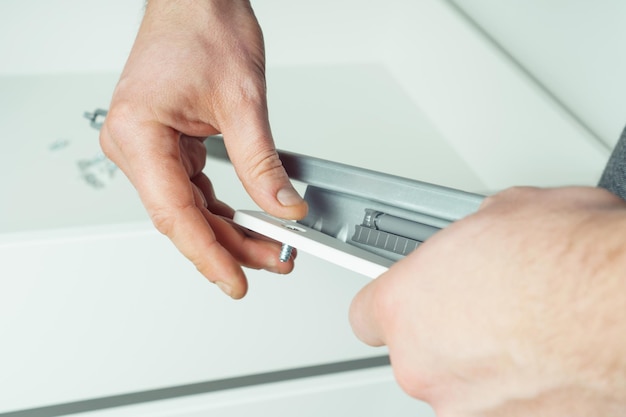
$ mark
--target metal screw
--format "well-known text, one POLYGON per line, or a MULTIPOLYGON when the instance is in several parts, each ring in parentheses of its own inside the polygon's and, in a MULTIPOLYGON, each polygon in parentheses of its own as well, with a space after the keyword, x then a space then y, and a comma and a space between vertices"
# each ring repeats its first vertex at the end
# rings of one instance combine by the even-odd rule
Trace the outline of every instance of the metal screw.
POLYGON ((286 244, 283 244, 281 250, 279 257, 280 262, 286 262, 290 259, 293 248, 293 247, 290 246, 286 244))
POLYGON ((90 126, 99 131, 102 126, 104 119, 107 115, 109 111, 102 109, 97 109, 92 113, 88 112, 84 112, 84 117, 90 121, 90 126))

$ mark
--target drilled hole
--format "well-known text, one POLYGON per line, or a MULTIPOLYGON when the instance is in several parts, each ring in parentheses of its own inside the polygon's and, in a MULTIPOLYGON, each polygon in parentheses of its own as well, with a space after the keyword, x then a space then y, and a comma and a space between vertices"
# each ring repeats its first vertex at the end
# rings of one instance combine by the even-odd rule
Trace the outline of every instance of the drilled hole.
POLYGON ((304 228, 289 224, 283 224, 283 227, 287 228, 287 229, 303 233, 306 232, 306 228, 305 230, 304 228))

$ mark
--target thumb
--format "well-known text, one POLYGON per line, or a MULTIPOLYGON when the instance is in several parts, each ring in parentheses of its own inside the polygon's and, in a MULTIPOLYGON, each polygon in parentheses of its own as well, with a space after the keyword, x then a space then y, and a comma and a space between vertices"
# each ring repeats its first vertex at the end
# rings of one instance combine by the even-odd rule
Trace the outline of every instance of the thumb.
POLYGON ((307 212, 307 204, 292 185, 279 157, 274 144, 268 119, 266 105, 259 105, 246 112, 238 112, 240 117, 222 129, 224 140, 229 157, 233 164, 238 176, 247 192, 258 205, 266 212, 277 217, 296 220, 305 217, 307 212))
POLYGON ((381 346, 385 344, 384 329, 381 322, 380 314, 383 304, 380 300, 380 284, 384 275, 369 283, 358 292, 353 299, 349 311, 349 321, 354 334, 363 342, 371 346, 381 346))

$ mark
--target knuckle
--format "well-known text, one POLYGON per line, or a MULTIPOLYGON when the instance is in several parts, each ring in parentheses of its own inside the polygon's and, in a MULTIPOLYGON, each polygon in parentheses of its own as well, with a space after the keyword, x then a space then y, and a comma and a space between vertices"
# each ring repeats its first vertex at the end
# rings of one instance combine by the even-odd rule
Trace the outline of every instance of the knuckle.
POLYGON ((248 71, 241 71, 239 76, 232 78, 226 77, 210 97, 211 100, 215 100, 218 104, 215 108, 218 118, 228 122, 235 122, 242 109, 254 109, 266 107, 266 84, 264 74, 260 71, 255 71, 251 73, 248 71))
POLYGON ((195 204, 195 200, 187 204, 176 204, 148 203, 146 207, 150 218, 156 229, 161 233, 176 241, 185 236, 179 236, 185 228, 186 223, 188 223, 190 218, 193 218, 195 213, 198 209, 195 204))
POLYGON ((107 115, 101 130, 99 139, 101 148, 105 154, 110 157, 123 147, 123 143, 124 139, 130 136, 128 133, 133 124, 131 117, 134 110, 132 103, 125 101, 120 101, 111 107, 107 115))
POLYGON ((484 209, 495 204, 507 201, 511 201, 527 199, 532 198, 530 197, 541 190, 537 187, 525 186, 514 186, 498 192, 492 195, 485 198, 481 204, 480 208, 484 209))
POLYGON ((498 195, 503 198, 518 198, 534 194, 540 190, 536 187, 526 186, 514 186, 504 190, 497 194, 498 195))
POLYGON ((394 376, 399 387, 408 395, 413 398, 421 400, 430 403, 434 408, 437 404, 437 389, 438 385, 437 377, 431 374, 427 371, 423 369, 417 370, 404 363, 400 362, 402 366, 397 366, 397 362, 392 356, 391 358, 392 364, 396 363, 394 367, 394 376))
MULTIPOLYGON (((215 259, 212 259, 206 256, 202 256, 198 253, 191 254, 187 253, 184 254, 187 258, 194 266, 199 272, 212 282, 216 281, 218 277, 214 277, 212 273, 214 265, 216 261, 215 259)), ((214 241, 209 244, 209 248, 215 245, 219 245, 218 241, 214 241)))
POLYGON ((180 153, 183 163, 190 177, 194 177, 202 172, 206 164, 206 149, 202 141, 192 137, 183 137, 181 141, 179 141, 180 153))
POLYGON ((413 398, 423 398, 423 393, 421 387, 422 384, 418 384, 413 377, 408 374, 408 372, 401 370, 395 370, 395 378, 398 385, 406 394, 413 398))
POLYGON ((249 153, 249 154, 245 159, 245 176, 248 178, 260 178, 269 176, 274 177, 282 176, 283 170, 282 162, 274 149, 270 149, 268 148, 249 153))
POLYGON ((479 209, 482 210, 486 209, 487 207, 491 206, 498 201, 498 194, 494 194, 496 195, 491 195, 486 197, 481 203, 479 209))
POLYGON ((398 301, 396 293, 391 285, 380 285, 375 287, 374 298, 374 306, 376 317, 378 323, 386 323, 382 330, 388 330, 390 334, 394 334, 394 329, 398 328, 398 301))
POLYGON ((171 238, 173 237, 173 231, 175 228, 175 218, 167 211, 163 209, 151 209, 149 213, 150 218, 155 228, 161 233, 171 238))
POLYGON ((394 318, 393 311, 394 313, 394 307, 396 304, 396 300, 394 294, 390 289, 390 286, 379 286, 375 294, 376 296, 376 305, 378 314, 381 320, 385 322, 392 322, 394 318))
POLYGON ((195 247, 183 244, 185 240, 181 233, 178 220, 185 216, 184 210, 197 210, 194 204, 186 207, 178 208, 175 210, 168 208, 158 208, 149 210, 150 218, 155 228, 162 234, 168 237, 176 246, 183 255, 204 275, 208 277, 212 268, 213 260, 203 255, 212 249, 210 248, 219 243, 215 240, 208 241, 202 251, 197 250, 195 247))
POLYGON ((265 79, 262 72, 257 71, 252 75, 241 78, 238 83, 236 88, 238 96, 243 103, 255 104, 265 103, 266 89, 265 79))

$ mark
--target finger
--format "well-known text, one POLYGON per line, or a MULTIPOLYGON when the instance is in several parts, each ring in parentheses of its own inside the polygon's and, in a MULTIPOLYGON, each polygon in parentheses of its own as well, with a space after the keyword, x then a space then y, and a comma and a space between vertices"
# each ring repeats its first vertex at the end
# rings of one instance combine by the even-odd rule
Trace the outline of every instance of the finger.
POLYGON ((182 135, 179 141, 181 160, 189 178, 192 178, 199 174, 204 169, 206 162, 206 149, 203 142, 203 138, 199 138, 182 135))
POLYGON ((205 174, 201 173, 191 179, 192 181, 202 194, 206 202, 205 206, 211 213, 228 218, 233 218, 235 210, 228 205, 218 199, 215 194, 213 186, 209 178, 205 174))
POLYGON ((107 117, 108 126, 102 133, 109 138, 103 138, 108 153, 124 162, 122 168, 133 183, 156 228, 170 238, 175 245, 197 268, 209 280, 218 284, 223 291, 234 298, 241 298, 246 294, 247 286, 245 276, 240 266, 227 250, 218 243, 214 234, 200 209, 196 204, 193 188, 181 159, 178 132, 154 122, 140 123, 107 117))
POLYGON ((288 219, 301 219, 306 215, 307 209, 306 203, 293 187, 283 167, 275 148, 271 133, 267 116, 267 108, 264 98, 242 103, 242 108, 237 111, 238 118, 224 124, 223 133, 225 144, 230 158, 247 192, 262 209, 275 216, 288 219))
POLYGON ((197 207, 200 207, 207 208, 208 204, 207 199, 206 199, 204 194, 196 185, 192 183, 192 189, 194 197, 194 202, 197 207))
MULTIPOLYGON (((245 235, 251 238, 258 240, 262 240, 274 243, 282 248, 283 243, 275 240, 267 236, 249 229, 244 228, 238 225, 237 225, 242 231, 245 235)), ((290 259, 296 259, 298 252, 297 248, 292 247, 291 252, 290 259)))
POLYGON ((374 346, 381 346, 385 344, 385 337, 381 326, 380 313, 384 307, 381 302, 380 289, 381 276, 361 289, 354 298, 351 304, 349 314, 349 318, 352 329, 354 333, 360 340, 369 345, 374 346))
MULTIPOLYGON (((234 215, 234 211, 231 207, 216 199, 212 192, 210 180, 206 176, 202 175, 193 180, 195 188, 198 194, 197 201, 202 201, 204 206, 211 213, 226 221, 238 234, 234 243, 229 239, 231 250, 228 250, 232 253, 237 253, 241 247, 242 243, 237 239, 248 238, 254 241, 263 241, 268 243, 267 247, 270 248, 271 262, 251 262, 247 257, 243 256, 235 257, 245 266, 258 269, 266 269, 270 271, 283 274, 290 272, 294 267, 288 263, 282 262, 276 264, 275 260, 281 258, 279 256, 282 243, 256 232, 243 228, 232 221, 234 215), (205 182, 203 188, 208 191, 201 192, 197 184, 205 182), (204 195, 209 195, 209 203, 204 195), (199 178, 204 176, 204 181, 199 178)), ((292 248, 290 259, 295 260, 297 256, 297 248, 292 248)), ((218 235, 218 241, 222 241, 218 235)))
POLYGON ((286 274, 292 271, 294 266, 293 258, 286 262, 280 262, 279 257, 281 246, 278 242, 265 239, 256 239, 249 236, 238 226, 228 219, 208 213, 207 218, 218 240, 224 248, 230 252, 240 264, 253 269, 262 269, 281 274, 286 274))

